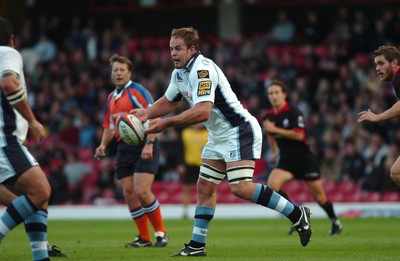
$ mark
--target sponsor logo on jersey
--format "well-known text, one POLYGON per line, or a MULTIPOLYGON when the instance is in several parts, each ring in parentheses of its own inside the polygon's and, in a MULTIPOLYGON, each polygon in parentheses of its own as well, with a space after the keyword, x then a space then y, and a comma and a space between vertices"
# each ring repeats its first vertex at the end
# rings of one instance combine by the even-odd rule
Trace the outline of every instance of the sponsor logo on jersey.
POLYGON ((298 116, 298 126, 302 128, 305 128, 304 120, 302 116, 298 116))
POLYGON ((304 177, 309 178, 317 178, 321 175, 317 172, 314 172, 310 173, 306 173, 304 176, 304 177))
POLYGON ((203 81, 199 82, 197 97, 198 96, 210 95, 211 93, 211 81, 203 81))
POLYGON ((288 128, 289 126, 289 121, 286 117, 283 121, 283 126, 284 128, 288 128))
POLYGON ((189 92, 185 91, 184 94, 184 96, 187 100, 192 101, 192 97, 189 92))
POLYGON ((199 79, 204 78, 209 78, 209 71, 207 70, 199 70, 201 71, 197 71, 197 75, 199 79))

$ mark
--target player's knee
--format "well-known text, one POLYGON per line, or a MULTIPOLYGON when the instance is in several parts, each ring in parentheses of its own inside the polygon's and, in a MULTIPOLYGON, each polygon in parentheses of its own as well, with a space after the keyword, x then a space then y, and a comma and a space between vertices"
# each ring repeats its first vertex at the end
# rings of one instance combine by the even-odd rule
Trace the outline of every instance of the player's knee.
POLYGON ((135 197, 134 191, 135 190, 131 189, 124 188, 123 191, 124 198, 127 200, 131 199, 135 197))
POLYGON ((44 188, 38 190, 32 193, 27 193, 27 195, 35 206, 39 209, 43 208, 47 205, 50 198, 51 192, 50 188, 48 188, 44 187, 44 188))
POLYGON ((400 186, 400 172, 398 171, 393 171, 393 167, 390 174, 390 176, 393 182, 399 186, 400 186))
POLYGON ((216 193, 216 189, 214 188, 217 187, 213 185, 214 183, 208 181, 203 179, 199 179, 199 181, 197 184, 197 193, 200 195, 211 195, 215 193, 216 193))
POLYGON ((46 179, 46 181, 41 183, 34 192, 28 193, 32 201, 35 205, 38 208, 42 208, 46 206, 47 206, 51 196, 51 188, 49 184, 46 179))
POLYGON ((50 189, 45 189, 41 191, 40 192, 36 198, 39 200, 37 200, 38 202, 38 207, 42 207, 43 205, 47 204, 50 198, 51 193, 50 189))
POLYGON ((230 189, 233 195, 234 195, 237 197, 244 199, 248 199, 250 197, 250 193, 252 197, 252 194, 251 189, 248 185, 250 184, 250 182, 244 181, 242 182, 234 183, 230 183, 230 189))
POLYGON ((145 204, 149 202, 152 197, 153 199, 153 195, 151 191, 149 190, 144 189, 140 189, 135 191, 135 194, 137 198, 141 204, 145 204))

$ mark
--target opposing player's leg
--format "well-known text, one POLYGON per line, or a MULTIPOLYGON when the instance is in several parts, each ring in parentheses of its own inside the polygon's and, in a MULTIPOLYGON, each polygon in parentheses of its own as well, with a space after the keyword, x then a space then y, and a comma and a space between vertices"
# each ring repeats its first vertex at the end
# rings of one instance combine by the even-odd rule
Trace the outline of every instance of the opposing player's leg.
POLYGON ((398 186, 400 186, 400 158, 399 156, 393 165, 391 169, 390 176, 394 183, 398 186))
POLYGON ((327 198, 325 191, 323 187, 323 184, 321 179, 315 179, 317 180, 308 181, 306 182, 309 188, 311 193, 315 200, 326 213, 329 218, 331 221, 331 230, 329 234, 331 235, 335 235, 340 234, 343 228, 343 227, 334 210, 332 202, 327 198))
POLYGON ((189 206, 192 202, 192 191, 195 189, 197 180, 198 179, 199 171, 200 166, 190 165, 186 165, 184 171, 181 171, 184 173, 183 180, 182 200, 183 210, 183 217, 184 219, 188 218, 188 214, 189 206))

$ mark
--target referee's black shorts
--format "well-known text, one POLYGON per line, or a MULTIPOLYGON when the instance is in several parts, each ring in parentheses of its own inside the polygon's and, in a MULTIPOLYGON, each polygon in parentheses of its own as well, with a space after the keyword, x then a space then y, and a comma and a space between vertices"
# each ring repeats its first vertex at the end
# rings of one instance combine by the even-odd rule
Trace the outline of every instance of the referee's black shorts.
POLYGON ((160 151, 160 145, 158 140, 156 139, 153 145, 153 158, 150 160, 143 160, 141 157, 141 153, 143 148, 145 144, 143 143, 136 146, 132 146, 127 144, 122 141, 118 143, 117 155, 116 172, 116 178, 121 179, 126 177, 131 176, 135 173, 151 173, 156 175, 158 170, 159 165, 160 151))

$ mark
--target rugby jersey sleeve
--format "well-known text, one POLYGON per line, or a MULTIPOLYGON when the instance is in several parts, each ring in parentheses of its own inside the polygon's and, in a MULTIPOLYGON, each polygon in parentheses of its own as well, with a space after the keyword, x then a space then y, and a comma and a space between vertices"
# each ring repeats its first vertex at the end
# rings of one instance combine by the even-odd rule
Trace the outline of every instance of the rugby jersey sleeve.
POLYGON ((176 102, 181 100, 183 96, 182 95, 179 90, 178 84, 177 83, 179 76, 178 70, 175 69, 172 73, 171 78, 171 80, 165 93, 165 97, 166 97, 168 101, 172 102, 176 102))
POLYGON ((0 64, 0 74, 3 74, 7 72, 7 71, 11 71, 17 73, 21 78, 22 76, 23 75, 19 75, 23 72, 23 63, 22 58, 19 52, 12 48, 9 48, 9 50, 2 58, 2 60, 0 64))
POLYGON ((132 108, 147 108, 151 106, 154 102, 153 98, 149 91, 142 85, 138 83, 134 82, 127 90, 129 99, 132 106, 132 108))
POLYGON ((400 72, 396 72, 396 74, 392 82, 397 98, 398 99, 400 99, 400 72))
POLYGON ((110 103, 112 99, 112 93, 110 93, 107 99, 106 110, 105 108, 103 123, 103 128, 108 129, 115 129, 114 127, 114 123, 112 119, 112 115, 110 109, 110 103))
POLYGON ((289 119, 291 128, 295 131, 300 132, 305 132, 305 123, 304 118, 302 112, 298 109, 294 107, 292 107, 291 110, 290 117, 289 119))

